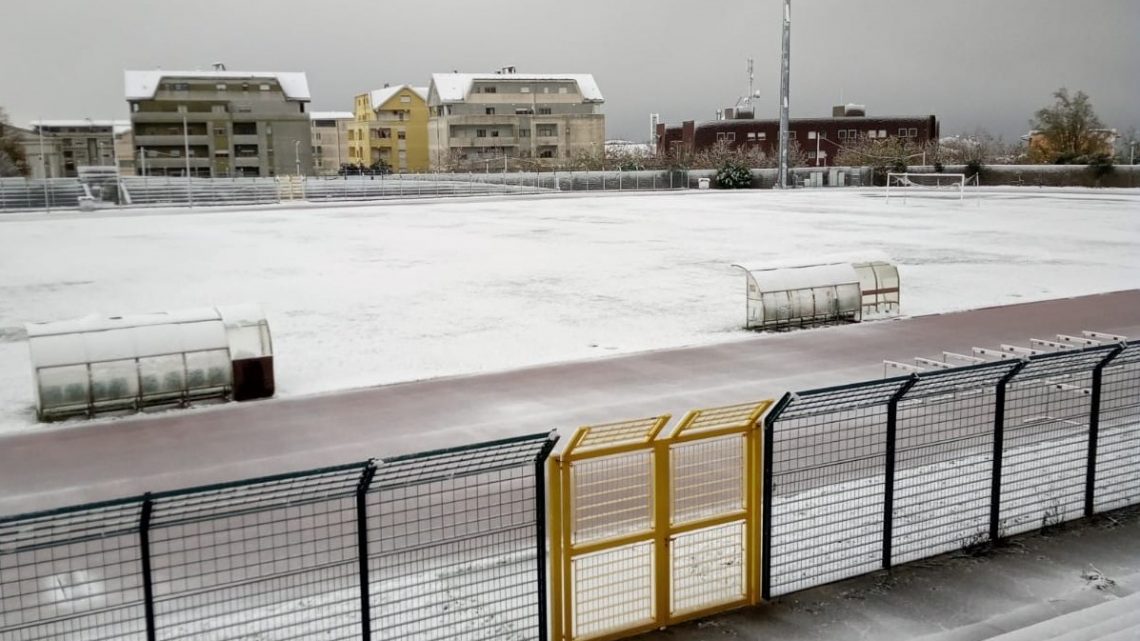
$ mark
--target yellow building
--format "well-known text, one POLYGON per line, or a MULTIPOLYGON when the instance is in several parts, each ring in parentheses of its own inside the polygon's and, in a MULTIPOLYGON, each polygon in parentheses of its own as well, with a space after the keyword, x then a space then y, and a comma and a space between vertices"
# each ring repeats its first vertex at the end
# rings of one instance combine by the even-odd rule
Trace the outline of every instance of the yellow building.
POLYGON ((349 163, 369 167, 382 162, 396 172, 412 172, 427 171, 429 167, 427 88, 399 85, 371 91, 357 96, 354 103, 354 119, 348 130, 349 163))

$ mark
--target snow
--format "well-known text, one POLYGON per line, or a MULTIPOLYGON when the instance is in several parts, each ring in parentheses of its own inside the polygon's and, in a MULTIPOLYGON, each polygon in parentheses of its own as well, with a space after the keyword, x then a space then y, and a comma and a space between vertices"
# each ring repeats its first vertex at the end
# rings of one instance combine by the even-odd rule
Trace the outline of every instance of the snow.
POLYGON ((419 87, 406 84, 402 85, 392 86, 370 91, 371 106, 373 110, 379 110, 385 103, 402 90, 409 89, 418 95, 426 101, 428 92, 428 87, 419 87))
POLYGON ((880 189, 721 192, 382 203, 341 207, 253 208, 224 211, 174 209, 0 216, 0 431, 34 427, 34 397, 25 323, 81 317, 94 312, 125 313, 261 302, 272 331, 279 396, 293 396, 372 385, 744 338, 745 294, 735 260, 812 262, 821 254, 882 250, 900 265, 902 313, 918 315, 1140 287, 1140 194, 1124 190, 1007 190, 971 193, 964 202, 921 198, 885 203, 880 189))
POLYGON ((352 112, 309 112, 309 120, 350 120, 355 119, 356 115, 352 115, 352 112))
POLYGON ((604 98, 592 74, 525 74, 513 73, 507 74, 485 73, 434 73, 431 82, 442 103, 462 102, 466 99, 475 81, 563 81, 570 80, 576 82, 584 102, 604 102, 604 98))
POLYGON ((181 79, 241 79, 256 80, 270 78, 275 79, 280 85, 284 94, 290 99, 307 101, 311 99, 307 78, 305 72, 285 72, 267 71, 263 72, 243 71, 220 71, 214 70, 170 71, 158 69, 154 70, 128 70, 124 72, 125 96, 126 100, 146 100, 154 97, 159 85, 164 78, 181 79))

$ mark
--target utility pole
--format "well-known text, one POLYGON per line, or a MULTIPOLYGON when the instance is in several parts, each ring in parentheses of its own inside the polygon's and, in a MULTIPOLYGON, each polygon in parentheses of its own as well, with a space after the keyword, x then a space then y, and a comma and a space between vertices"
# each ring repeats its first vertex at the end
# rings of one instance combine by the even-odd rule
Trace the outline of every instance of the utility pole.
POLYGON ((45 209, 50 214, 50 205, 48 185, 48 173, 49 175, 48 160, 45 151, 44 144, 43 127, 43 119, 41 118, 38 125, 39 142, 42 166, 44 175, 43 180, 43 190, 45 202, 45 209))
POLYGON ((778 187, 783 188, 788 188, 789 102, 790 80, 790 8, 791 0, 783 0, 781 68, 779 141, 779 164, 778 187))
POLYGON ((184 133, 184 143, 185 165, 187 184, 188 201, 190 209, 194 207, 191 174, 190 149, 188 137, 188 125, 186 107, 183 106, 179 108, 182 112, 182 117, 184 133))

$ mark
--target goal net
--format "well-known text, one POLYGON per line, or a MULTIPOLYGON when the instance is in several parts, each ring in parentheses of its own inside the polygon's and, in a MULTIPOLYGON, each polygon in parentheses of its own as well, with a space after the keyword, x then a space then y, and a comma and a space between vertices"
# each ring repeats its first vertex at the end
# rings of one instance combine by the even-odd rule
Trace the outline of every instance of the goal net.
POLYGON ((960 200, 964 198, 965 186, 970 183, 976 184, 976 176, 969 179, 962 173, 895 173, 887 173, 886 197, 888 201, 893 196, 918 196, 951 198, 960 200))

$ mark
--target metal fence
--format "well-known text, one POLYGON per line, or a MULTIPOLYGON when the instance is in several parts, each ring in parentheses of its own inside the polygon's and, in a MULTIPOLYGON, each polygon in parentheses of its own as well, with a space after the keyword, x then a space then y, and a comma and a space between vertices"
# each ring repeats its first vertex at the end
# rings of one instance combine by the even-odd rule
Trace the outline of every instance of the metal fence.
POLYGON ((64 208, 77 208, 80 197, 87 195, 84 185, 76 178, 31 179, 19 178, 0 178, 0 211, 7 210, 64 208))
POLYGON ((550 459, 551 498, 551 583, 554 637, 557 641, 616 639, 712 613, 755 603, 758 597, 757 557, 758 511, 758 422, 771 401, 690 412, 670 435, 664 432, 670 417, 664 416, 579 428, 563 451, 550 459))
POLYGON ((582 191, 637 191, 697 188, 697 174, 682 170, 615 171, 556 171, 544 172, 396 174, 371 176, 301 177, 296 176, 215 178, 158 176, 122 177, 114 184, 91 191, 79 178, 63 178, 44 181, 19 178, 0 179, 0 210, 31 210, 47 208, 76 208, 81 196, 94 195, 102 207, 159 206, 205 206, 275 204, 288 201, 337 202, 395 199, 534 194, 582 191))
POLYGON ((160 493, 0 520, 0 640, 79 639, 102 640, 255 639, 487 639, 538 640, 546 639, 543 464, 555 441, 545 434, 221 485, 160 493))
POLYGON ((785 395, 765 420, 763 551, 762 584, 765 599, 880 569, 1140 502, 1140 342, 1045 354, 785 395))

